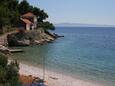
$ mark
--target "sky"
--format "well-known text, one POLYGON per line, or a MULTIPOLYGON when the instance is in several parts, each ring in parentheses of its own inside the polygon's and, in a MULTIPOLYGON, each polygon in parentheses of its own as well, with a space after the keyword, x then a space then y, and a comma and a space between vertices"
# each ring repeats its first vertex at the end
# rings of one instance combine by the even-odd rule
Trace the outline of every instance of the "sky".
POLYGON ((115 25, 115 0, 27 0, 31 5, 36 6, 40 8, 45 10, 48 14, 49 15, 49 19, 48 20, 54 23, 77 23, 90 24, 94 24, 111 25, 115 25))

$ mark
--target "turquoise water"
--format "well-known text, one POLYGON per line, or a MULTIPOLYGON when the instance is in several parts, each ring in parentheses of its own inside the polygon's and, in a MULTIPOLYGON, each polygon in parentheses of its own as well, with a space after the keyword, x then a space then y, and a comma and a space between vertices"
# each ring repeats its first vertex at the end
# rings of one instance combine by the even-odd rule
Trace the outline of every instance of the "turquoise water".
POLYGON ((32 64, 37 65, 42 67, 43 63, 43 57, 45 57, 45 62, 47 71, 48 70, 57 71, 62 74, 66 74, 75 78, 78 78, 90 81, 98 82, 103 83, 108 85, 106 86, 115 86, 115 28, 89 27, 57 27, 55 32, 57 33, 65 36, 64 38, 60 38, 56 40, 52 43, 40 46, 34 46, 24 47, 22 48, 26 51, 23 53, 18 53, 14 55, 14 58, 28 62, 32 64))

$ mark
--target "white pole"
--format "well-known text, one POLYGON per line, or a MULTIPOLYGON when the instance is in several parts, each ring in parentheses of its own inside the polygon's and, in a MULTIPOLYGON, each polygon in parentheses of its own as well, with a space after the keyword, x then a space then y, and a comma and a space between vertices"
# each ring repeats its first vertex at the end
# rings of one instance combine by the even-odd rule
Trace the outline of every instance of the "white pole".
POLYGON ((43 79, 45 82, 45 57, 43 57, 43 79))

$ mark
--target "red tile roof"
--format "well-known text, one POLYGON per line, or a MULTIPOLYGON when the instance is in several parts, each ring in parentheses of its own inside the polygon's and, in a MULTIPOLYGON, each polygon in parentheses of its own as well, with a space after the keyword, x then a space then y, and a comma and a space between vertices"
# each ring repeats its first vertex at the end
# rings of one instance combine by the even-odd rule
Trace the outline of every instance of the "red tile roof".
POLYGON ((27 19, 21 19, 24 23, 28 24, 32 24, 32 22, 27 19))
POLYGON ((21 16, 24 17, 34 17, 35 15, 33 13, 29 12, 21 16))

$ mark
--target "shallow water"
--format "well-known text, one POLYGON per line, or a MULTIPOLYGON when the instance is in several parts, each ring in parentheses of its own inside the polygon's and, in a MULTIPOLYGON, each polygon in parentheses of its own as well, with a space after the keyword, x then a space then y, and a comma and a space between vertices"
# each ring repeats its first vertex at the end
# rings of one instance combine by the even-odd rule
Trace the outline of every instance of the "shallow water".
POLYGON ((57 27, 55 32, 61 35, 62 35, 66 36, 64 38, 60 38, 55 41, 52 43, 40 46, 34 46, 24 47, 22 48, 26 51, 23 53, 18 53, 14 55, 13 56, 13 57, 35 65, 39 65, 42 66, 43 64, 43 57, 45 57, 45 62, 47 71, 48 70, 57 71, 62 74, 66 74, 71 76, 75 78, 78 78, 90 81, 98 82, 106 84, 109 86, 115 86, 115 28, 111 28, 93 27, 57 27))

